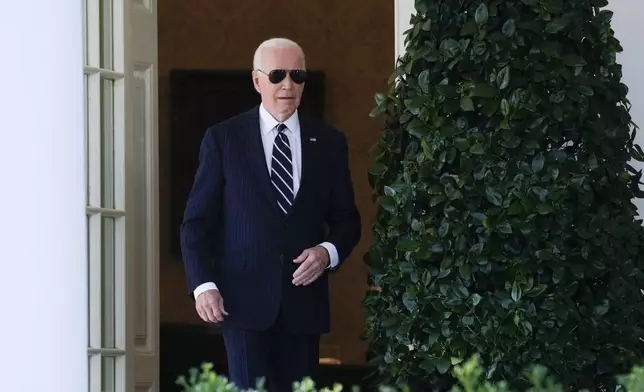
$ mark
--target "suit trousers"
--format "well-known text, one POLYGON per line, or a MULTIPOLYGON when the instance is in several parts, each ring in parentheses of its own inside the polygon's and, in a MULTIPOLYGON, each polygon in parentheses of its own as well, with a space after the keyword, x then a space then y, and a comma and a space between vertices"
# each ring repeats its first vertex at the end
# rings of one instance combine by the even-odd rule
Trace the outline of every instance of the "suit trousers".
MULTIPOLYGON (((293 392, 292 384, 296 381, 301 381, 305 376, 316 380, 319 361, 319 352, 320 334, 314 334, 292 333, 286 324, 284 314, 281 307, 275 322, 268 330, 259 331, 230 328, 223 328, 224 343, 226 347, 229 373, 229 379, 242 389, 255 388, 257 381, 263 377, 266 389, 270 392, 293 392)), ((289 287, 292 283, 293 265, 284 264, 282 269, 283 279, 283 297, 289 295, 289 287)))
POLYGON ((305 377, 316 379, 319 360, 319 350, 320 334, 295 334, 290 332, 283 326, 281 312, 276 324, 267 330, 263 331, 254 331, 224 328, 223 333, 224 342, 226 347, 229 373, 229 380, 242 389, 255 388, 257 381, 262 378, 266 381, 264 385, 269 392, 292 392, 292 384, 296 381, 300 381, 305 377))

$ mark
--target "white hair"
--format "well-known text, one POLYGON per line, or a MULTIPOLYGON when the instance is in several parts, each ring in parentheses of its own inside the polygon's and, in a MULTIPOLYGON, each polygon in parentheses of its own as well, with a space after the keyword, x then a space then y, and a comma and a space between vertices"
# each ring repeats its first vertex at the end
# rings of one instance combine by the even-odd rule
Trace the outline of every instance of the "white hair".
POLYGON ((256 70, 262 68, 262 55, 264 50, 270 48, 280 48, 293 47, 298 49, 301 53, 303 65, 305 69, 305 57, 304 52, 300 46, 296 42, 286 38, 271 38, 261 43, 256 50, 254 55, 253 62, 253 68, 256 70))

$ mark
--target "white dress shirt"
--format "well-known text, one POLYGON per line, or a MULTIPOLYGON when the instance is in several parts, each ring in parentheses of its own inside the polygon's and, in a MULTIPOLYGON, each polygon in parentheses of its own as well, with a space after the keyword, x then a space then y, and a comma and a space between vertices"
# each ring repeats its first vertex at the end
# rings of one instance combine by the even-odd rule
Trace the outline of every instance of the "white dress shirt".
MULTIPOLYGON (((293 166, 294 171, 293 177, 294 197, 300 188, 302 164, 301 155, 302 155, 300 125, 297 110, 292 116, 283 122, 288 129, 284 131, 288 139, 291 147, 293 166)), ((261 104, 259 109, 260 121, 260 129, 269 176, 271 171, 273 143, 277 133, 276 127, 280 124, 274 117, 267 112, 263 104, 261 104)), ((328 268, 335 268, 339 262, 339 258, 336 247, 332 244, 328 242, 324 242, 319 245, 325 248, 329 252, 330 262, 328 268)), ((197 287, 194 291, 194 297, 196 298, 205 291, 218 288, 214 282, 205 282, 197 287)))

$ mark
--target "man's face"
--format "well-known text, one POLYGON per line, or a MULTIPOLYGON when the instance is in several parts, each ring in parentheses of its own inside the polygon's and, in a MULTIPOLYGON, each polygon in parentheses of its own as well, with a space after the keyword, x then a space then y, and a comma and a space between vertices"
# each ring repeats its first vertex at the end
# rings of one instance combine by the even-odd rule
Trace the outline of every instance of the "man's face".
MULTIPOLYGON (((266 110, 274 116, 279 121, 284 121, 294 113, 299 106, 304 87, 304 83, 299 84, 294 82, 289 71, 304 71, 304 62, 300 51, 295 47, 284 47, 280 48, 269 48, 262 50, 261 69, 253 71, 253 80, 256 90, 261 94, 261 98, 266 110), (272 83, 269 76, 272 70, 278 76, 285 76, 277 84, 275 76, 272 83), (280 70, 287 71, 280 74, 280 70)), ((300 77, 296 77, 296 82, 300 77)))

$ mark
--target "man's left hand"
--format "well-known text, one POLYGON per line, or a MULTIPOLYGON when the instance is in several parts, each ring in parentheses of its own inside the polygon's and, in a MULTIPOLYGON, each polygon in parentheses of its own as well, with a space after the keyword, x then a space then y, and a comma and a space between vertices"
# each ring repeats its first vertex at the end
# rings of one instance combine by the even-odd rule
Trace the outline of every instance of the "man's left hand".
POLYGON ((301 264, 294 273, 292 283, 297 286, 303 285, 307 285, 313 282, 321 276, 330 262, 328 251, 323 246, 317 246, 312 248, 306 249, 294 260, 294 263, 301 264))

